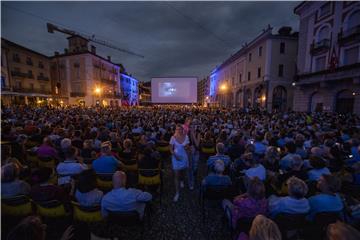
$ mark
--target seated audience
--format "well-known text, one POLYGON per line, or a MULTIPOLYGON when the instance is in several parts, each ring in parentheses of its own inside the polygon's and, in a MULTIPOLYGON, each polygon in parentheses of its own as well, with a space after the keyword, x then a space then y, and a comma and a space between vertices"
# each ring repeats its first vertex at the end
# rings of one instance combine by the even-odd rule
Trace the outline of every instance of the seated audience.
POLYGON ((111 149, 111 143, 108 141, 101 144, 101 156, 95 160, 93 162, 92 166, 96 173, 113 173, 122 165, 120 161, 115 158, 112 154, 111 149))
POLYGON ((304 214, 309 212, 310 208, 309 203, 305 196, 307 194, 308 188, 305 182, 298 178, 293 176, 287 180, 288 192, 288 196, 284 197, 277 197, 273 195, 269 198, 269 208, 271 216, 274 217, 278 214, 282 213, 295 214, 304 214))
POLYGON ((356 240, 360 239, 360 231, 351 226, 343 222, 338 221, 338 222, 331 224, 328 225, 327 230, 327 239, 330 240, 340 240, 338 239, 345 240, 356 240))
POLYGON ((316 156, 311 156, 310 159, 310 163, 313 168, 314 169, 309 170, 308 173, 308 180, 311 181, 316 181, 324 174, 330 174, 330 172, 328 168, 326 167, 326 163, 324 159, 320 157, 316 156))
POLYGON ((290 177, 294 176, 304 181, 306 181, 308 176, 305 170, 302 169, 303 163, 303 161, 300 156, 298 156, 294 155, 292 160, 291 162, 291 166, 290 170, 278 176, 278 185, 281 187, 290 177))
POLYGON ((141 218, 143 217, 146 203, 152 200, 152 196, 150 193, 141 191, 141 190, 131 188, 127 189, 125 188, 126 184, 126 174, 120 171, 116 171, 113 175, 113 190, 104 195, 101 202, 101 210, 104 217, 108 216, 109 212, 114 211, 131 211, 136 210, 139 214, 141 218))
POLYGON ((51 138, 45 137, 43 141, 43 144, 36 150, 38 157, 50 157, 54 159, 58 159, 58 153, 56 149, 54 148, 50 139, 51 138))
MULTIPOLYGON (((259 214, 263 214, 266 215, 268 211, 268 202, 265 197, 265 187, 262 181, 261 181, 256 177, 250 180, 248 185, 247 192, 238 196, 234 198, 233 203, 228 200, 223 200, 223 206, 225 210, 229 209, 231 212, 232 219, 229 219, 235 228, 238 219, 245 218, 252 218, 259 214)), ((231 215, 226 215, 229 217, 231 215)))
POLYGON ((18 166, 14 163, 9 163, 1 167, 1 196, 2 198, 6 198, 15 197, 21 195, 28 195, 31 189, 30 185, 26 182, 19 179, 19 170, 20 172, 19 166, 18 166))
POLYGON ((210 172, 208 176, 207 176, 203 179, 202 184, 205 188, 209 186, 230 186, 232 183, 230 177, 227 175, 223 175, 223 173, 225 169, 225 165, 223 161, 219 159, 214 162, 214 172, 210 172))
POLYGON ((96 188, 96 175, 93 169, 89 169, 82 172, 80 174, 78 178, 75 196, 76 199, 81 206, 91 207, 92 206, 100 205, 102 197, 103 197, 103 192, 96 188))
POLYGON ((338 192, 340 189, 341 182, 337 177, 330 175, 325 174, 320 177, 317 183, 317 187, 320 191, 320 193, 316 195, 309 198, 310 208, 310 213, 309 218, 312 220, 316 213, 325 212, 337 212, 341 212, 344 206, 342 200, 339 195, 338 192))
POLYGON ((280 161, 279 163, 282 170, 288 170, 290 168, 292 159, 293 159, 293 156, 298 156, 300 155, 296 154, 296 146, 294 142, 292 141, 285 143, 285 149, 287 153, 280 161))
POLYGON ((280 231, 276 223, 270 219, 262 215, 257 215, 253 221, 252 224, 248 237, 245 233, 241 233, 238 238, 238 240, 281 240, 282 236, 280 231))
POLYGON ((223 143, 220 142, 216 144, 216 155, 210 156, 207 162, 208 169, 212 171, 214 166, 215 161, 219 159, 223 161, 225 165, 225 169, 226 168, 230 165, 231 161, 230 157, 227 155, 225 155, 225 147, 223 143))

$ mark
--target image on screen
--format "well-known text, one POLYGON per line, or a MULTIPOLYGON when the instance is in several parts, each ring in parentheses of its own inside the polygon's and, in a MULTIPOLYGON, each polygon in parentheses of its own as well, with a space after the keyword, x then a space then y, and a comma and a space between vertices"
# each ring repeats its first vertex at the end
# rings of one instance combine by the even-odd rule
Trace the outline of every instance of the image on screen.
POLYGON ((197 78, 193 77, 181 78, 153 78, 151 83, 152 93, 152 102, 155 103, 195 103, 197 100, 197 78))

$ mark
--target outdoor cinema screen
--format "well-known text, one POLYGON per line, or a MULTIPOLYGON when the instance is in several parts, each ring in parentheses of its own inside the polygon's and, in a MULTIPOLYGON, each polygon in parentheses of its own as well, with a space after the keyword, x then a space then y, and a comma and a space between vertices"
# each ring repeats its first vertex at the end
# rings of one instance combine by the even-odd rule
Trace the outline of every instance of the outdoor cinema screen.
POLYGON ((197 77, 159 77, 157 78, 152 78, 151 83, 151 93, 152 103, 167 103, 171 104, 176 103, 197 103, 197 77))

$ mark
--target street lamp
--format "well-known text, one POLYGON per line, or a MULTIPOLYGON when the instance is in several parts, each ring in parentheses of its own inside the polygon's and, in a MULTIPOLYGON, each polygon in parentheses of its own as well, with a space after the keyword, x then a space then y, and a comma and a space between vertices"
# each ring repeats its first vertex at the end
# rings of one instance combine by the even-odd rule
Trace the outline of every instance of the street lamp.
POLYGON ((224 96, 223 94, 225 102, 225 106, 227 106, 227 101, 226 103, 227 99, 225 98, 227 98, 226 94, 227 88, 228 88, 226 83, 224 83, 220 85, 220 90, 223 92, 224 96))

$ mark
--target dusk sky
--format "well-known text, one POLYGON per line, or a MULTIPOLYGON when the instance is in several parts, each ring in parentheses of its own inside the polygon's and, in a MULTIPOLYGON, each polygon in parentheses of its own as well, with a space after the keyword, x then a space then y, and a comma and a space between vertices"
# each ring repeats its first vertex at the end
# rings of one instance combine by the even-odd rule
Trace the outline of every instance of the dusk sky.
POLYGON ((114 62, 123 64, 128 72, 141 81, 149 81, 152 77, 161 76, 196 76, 200 78, 208 75, 214 68, 240 49, 243 43, 251 41, 269 24, 274 27, 275 32, 281 26, 289 26, 298 31, 298 17, 293 13, 293 9, 300 2, 7 2, 1 1, 1 33, 4 38, 49 56, 53 55, 55 51, 63 52, 67 45, 66 35, 58 32, 51 34, 47 32, 46 23, 50 21, 54 24, 90 35, 94 34, 99 39, 106 40, 116 46, 144 55, 143 59, 95 44, 98 54, 105 57, 109 54, 114 62))

